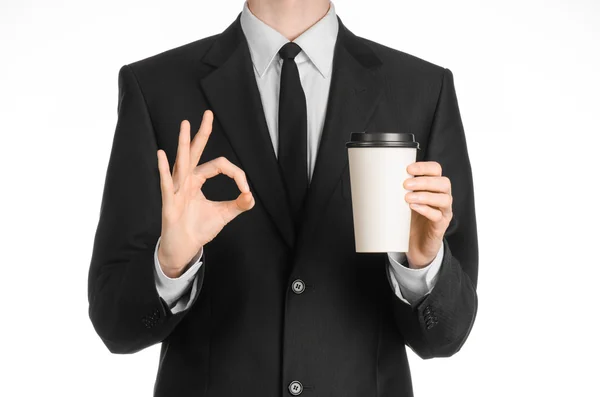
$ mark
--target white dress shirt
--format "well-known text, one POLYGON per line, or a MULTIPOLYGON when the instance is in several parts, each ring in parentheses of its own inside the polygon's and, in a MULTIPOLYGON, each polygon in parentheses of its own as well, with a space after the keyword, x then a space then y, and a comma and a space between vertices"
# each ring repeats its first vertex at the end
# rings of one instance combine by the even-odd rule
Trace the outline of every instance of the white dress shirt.
MULTIPOLYGON (((302 50, 295 58, 299 71, 301 82, 307 101, 307 138, 308 174, 311 179, 323 127, 330 86, 334 50, 338 29, 338 22, 333 3, 330 3, 329 11, 325 16, 294 40, 302 50)), ((279 49, 289 40, 251 13, 246 2, 244 3, 240 23, 248 43, 267 124, 275 153, 277 156, 278 138, 278 109, 280 74, 283 61, 278 54, 279 49)), ((402 301, 412 305, 419 299, 430 292, 436 282, 443 255, 443 244, 436 257, 431 264, 421 269, 412 269, 404 266, 400 263, 406 259, 405 253, 397 252, 388 252, 390 279, 395 293, 402 301)), ((160 237, 155 248, 155 276, 158 293, 175 313, 188 308, 197 288, 195 275, 202 264, 201 258, 203 249, 192 259, 186 271, 179 278, 170 278, 163 273, 159 263, 157 253, 160 242, 160 237)), ((398 197, 399 202, 405 197, 398 197)))

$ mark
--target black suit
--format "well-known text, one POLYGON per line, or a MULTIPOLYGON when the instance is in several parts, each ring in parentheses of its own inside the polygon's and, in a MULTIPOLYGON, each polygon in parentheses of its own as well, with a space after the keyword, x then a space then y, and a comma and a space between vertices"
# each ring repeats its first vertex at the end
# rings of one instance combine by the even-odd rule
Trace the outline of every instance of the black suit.
MULTIPOLYGON (((305 386, 302 395, 324 397, 411 396, 412 388, 405 343, 423 358, 450 356, 460 349, 472 328, 477 308, 478 249, 471 169, 451 71, 354 35, 341 22, 335 49, 330 99, 301 231, 296 235, 264 116, 248 50, 238 17, 224 32, 122 67, 119 73, 118 121, 108 167, 89 275, 89 313, 95 329, 112 353, 132 353, 162 341, 160 363, 155 389, 155 396, 287 396, 289 383, 297 379, 305 386), (397 297, 390 286, 386 254, 359 254, 355 253, 346 143, 351 131, 411 131, 422 146, 416 161, 437 160, 452 183, 454 217, 444 237, 444 255, 437 283, 432 292, 412 308, 397 297), (223 156, 244 169, 256 199, 255 207, 232 221, 204 250, 204 263, 198 272, 200 289, 190 309, 173 315, 156 291, 152 255, 161 230, 161 198, 156 150, 165 149, 172 168, 176 154, 180 122, 187 118, 196 132, 204 109, 215 111, 214 128, 200 162, 223 156), (302 294, 293 293, 291 283, 301 278, 307 286, 302 294)), ((233 180, 220 175, 207 181, 203 189, 207 198, 220 201, 235 198, 239 192, 233 180)))

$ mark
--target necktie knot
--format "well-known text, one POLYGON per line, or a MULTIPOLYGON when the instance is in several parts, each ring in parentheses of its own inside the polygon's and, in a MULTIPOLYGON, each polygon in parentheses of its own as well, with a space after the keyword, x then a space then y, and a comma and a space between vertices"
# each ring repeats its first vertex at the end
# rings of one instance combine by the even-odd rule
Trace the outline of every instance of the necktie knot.
POLYGON ((279 53, 280 57, 284 60, 289 59, 294 59, 298 54, 302 50, 299 45, 293 42, 289 42, 284 45, 283 45, 279 51, 279 53))

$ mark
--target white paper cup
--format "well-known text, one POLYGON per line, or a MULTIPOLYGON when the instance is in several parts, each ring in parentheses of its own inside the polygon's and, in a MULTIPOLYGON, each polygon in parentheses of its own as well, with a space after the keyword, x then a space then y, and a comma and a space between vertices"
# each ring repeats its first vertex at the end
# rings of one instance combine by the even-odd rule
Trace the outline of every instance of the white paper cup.
POLYGON ((351 193, 355 239, 355 248, 357 253, 380 252, 407 252, 409 245, 411 210, 404 197, 409 190, 403 187, 404 180, 413 176, 406 171, 407 166, 416 161, 416 155, 419 145, 414 139, 414 134, 398 133, 362 133, 351 133, 351 140, 346 145, 348 149, 351 193))

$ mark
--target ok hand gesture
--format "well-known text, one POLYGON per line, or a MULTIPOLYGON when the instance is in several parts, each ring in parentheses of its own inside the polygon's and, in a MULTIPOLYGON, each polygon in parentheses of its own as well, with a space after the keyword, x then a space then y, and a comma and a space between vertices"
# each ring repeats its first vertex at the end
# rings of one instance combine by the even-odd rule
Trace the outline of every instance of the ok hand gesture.
POLYGON ((203 115, 202 121, 198 132, 190 144, 190 123, 184 119, 181 124, 176 158, 172 176, 166 154, 161 148, 157 152, 162 200, 162 218, 161 237, 158 249, 158 256, 161 267, 165 275, 174 278, 179 276, 194 256, 202 249, 203 245, 215 238, 224 226, 240 214, 252 208, 255 202, 248 185, 244 171, 222 156, 197 166, 212 129, 213 113, 208 109, 203 115), (206 180, 221 173, 233 178, 241 192, 235 200, 219 202, 207 200, 201 189, 206 180))

